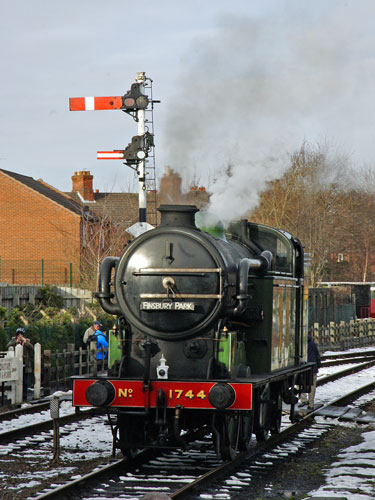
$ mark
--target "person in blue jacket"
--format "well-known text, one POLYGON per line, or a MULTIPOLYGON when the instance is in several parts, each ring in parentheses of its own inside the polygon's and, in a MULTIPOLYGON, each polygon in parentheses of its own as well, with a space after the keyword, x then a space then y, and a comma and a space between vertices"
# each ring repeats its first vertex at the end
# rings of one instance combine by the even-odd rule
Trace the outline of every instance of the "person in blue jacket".
POLYGON ((104 349, 102 348, 108 349, 108 345, 109 345, 105 334, 99 329, 95 332, 96 342, 98 343, 96 344, 97 352, 97 360, 101 360, 106 358, 107 352, 102 350, 104 349))

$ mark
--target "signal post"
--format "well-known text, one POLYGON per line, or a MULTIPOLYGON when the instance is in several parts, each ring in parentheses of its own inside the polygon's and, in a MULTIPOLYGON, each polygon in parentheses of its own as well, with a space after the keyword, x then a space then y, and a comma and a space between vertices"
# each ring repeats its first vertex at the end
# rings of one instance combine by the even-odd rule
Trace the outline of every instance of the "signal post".
POLYGON ((132 116, 138 125, 137 136, 132 137, 131 143, 123 150, 101 151, 97 151, 97 159, 102 160, 113 160, 124 159, 126 165, 135 170, 136 170, 138 179, 139 219, 139 223, 146 223, 146 162, 150 152, 154 146, 154 135, 147 130, 145 112, 148 105, 159 101, 150 100, 145 93, 145 83, 147 79, 144 72, 137 72, 136 83, 132 84, 130 90, 122 96, 96 97, 78 97, 69 99, 71 111, 87 111, 117 109, 123 111, 132 116))

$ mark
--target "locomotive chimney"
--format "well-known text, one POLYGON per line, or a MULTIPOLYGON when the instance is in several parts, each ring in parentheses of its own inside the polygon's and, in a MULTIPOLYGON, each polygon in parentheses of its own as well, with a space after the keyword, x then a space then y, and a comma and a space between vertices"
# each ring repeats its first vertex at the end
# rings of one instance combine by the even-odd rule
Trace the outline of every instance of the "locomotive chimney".
POLYGON ((161 221, 159 227, 164 226, 181 226, 190 228, 197 229, 195 222, 195 213, 200 210, 194 205, 162 205, 157 209, 161 214, 161 221))

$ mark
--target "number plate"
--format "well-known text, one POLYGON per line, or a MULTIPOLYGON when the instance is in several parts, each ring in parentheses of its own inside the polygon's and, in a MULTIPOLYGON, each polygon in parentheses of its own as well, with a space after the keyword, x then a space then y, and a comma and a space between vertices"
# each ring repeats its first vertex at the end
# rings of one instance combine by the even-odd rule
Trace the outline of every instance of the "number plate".
POLYGON ((172 302, 154 301, 142 301, 140 305, 140 309, 144 311, 195 311, 195 302, 186 302, 176 301, 172 302))
MULTIPOLYGON (((196 409, 215 409, 209 402, 208 394, 216 382, 190 381, 151 381, 150 391, 144 391, 142 381, 106 379, 114 386, 115 394, 114 400, 110 404, 111 407, 126 407, 141 408, 145 406, 155 408, 158 392, 162 388, 166 397, 166 402, 167 408, 174 408, 178 406, 183 408, 196 409)), ((228 384, 234 389, 236 397, 232 406, 227 409, 236 410, 252 410, 252 383, 234 383, 228 384)), ((75 379, 73 389, 73 406, 90 406, 85 397, 87 388, 97 381, 94 379, 75 379)))

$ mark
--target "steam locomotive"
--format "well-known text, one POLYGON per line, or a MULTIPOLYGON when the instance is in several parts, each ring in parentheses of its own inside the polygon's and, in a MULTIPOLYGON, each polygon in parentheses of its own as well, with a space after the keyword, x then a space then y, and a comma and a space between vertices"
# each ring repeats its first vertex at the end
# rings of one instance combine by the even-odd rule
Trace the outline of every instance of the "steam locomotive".
POLYGON ((268 434, 280 432, 283 402, 289 405, 292 420, 299 392, 310 392, 312 380, 312 365, 307 362, 306 298, 303 281, 304 261, 302 244, 287 232, 245 220, 233 224, 223 233, 197 228, 195 220, 196 206, 161 205, 161 225, 136 237, 125 250, 122 257, 105 257, 100 270, 100 289, 97 295, 101 306, 106 312, 117 316, 120 333, 110 341, 108 373, 94 377, 74 377, 73 404, 78 407, 89 406, 107 408, 110 419, 116 414, 112 430, 115 447, 130 455, 139 448, 183 448, 190 434, 201 429, 211 432, 217 452, 225 459, 230 459, 240 451, 249 448, 253 433, 258 441, 265 440, 268 434))

